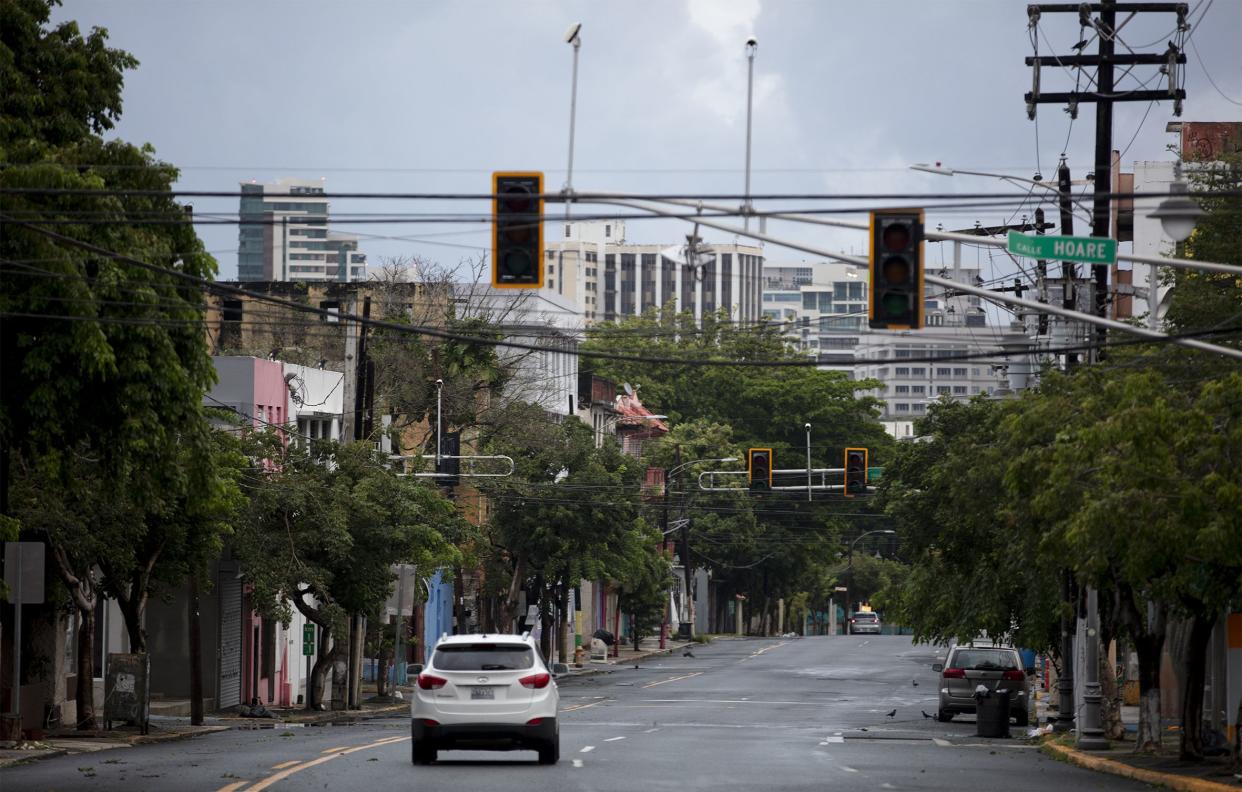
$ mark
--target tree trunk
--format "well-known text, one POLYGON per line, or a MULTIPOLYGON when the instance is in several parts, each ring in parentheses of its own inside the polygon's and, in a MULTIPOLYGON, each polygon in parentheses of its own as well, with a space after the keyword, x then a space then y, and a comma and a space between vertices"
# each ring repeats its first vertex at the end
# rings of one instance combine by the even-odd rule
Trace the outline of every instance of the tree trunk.
POLYGON ((500 604, 500 617, 496 632, 509 633, 514 633, 518 595, 521 590, 525 572, 525 558, 519 555, 516 559, 508 590, 504 599, 500 604))
POLYGON ((1164 641, 1164 633, 1162 629, 1158 633, 1135 636, 1134 641, 1139 664, 1140 702, 1140 716, 1135 748, 1135 752, 1159 752, 1161 748, 1160 715, 1160 666, 1164 641))
POLYGON ((188 614, 190 678, 191 725, 202 725, 204 720, 200 606, 197 578, 194 574, 189 577, 188 614))
POLYGON ((376 678, 377 696, 385 696, 391 693, 388 687, 389 665, 393 657, 393 653, 386 642, 384 635, 385 631, 381 629, 377 634, 377 642, 378 650, 377 655, 378 669, 376 678))
POLYGON ((1184 666, 1182 670, 1182 692, 1180 744, 1180 758, 1184 761, 1197 761, 1203 759, 1203 702, 1207 653, 1215 619, 1196 615, 1191 620, 1184 666))
POLYGON ((77 670, 75 692, 77 708, 77 729, 82 730, 95 730, 99 727, 96 718, 93 695, 94 691, 94 672, 93 665, 95 622, 94 607, 85 609, 79 608, 80 621, 78 631, 76 666, 77 670))
POLYGON ((306 698, 306 710, 323 710, 323 692, 327 682, 327 674, 331 669, 333 661, 332 652, 331 627, 319 623, 320 627, 316 661, 313 665, 306 698))
POLYGON ((557 648, 558 654, 558 661, 567 663, 572 659, 569 650, 569 641, 570 623, 568 609, 569 592, 567 585, 562 585, 558 593, 558 611, 559 615, 557 631, 558 644, 557 648))

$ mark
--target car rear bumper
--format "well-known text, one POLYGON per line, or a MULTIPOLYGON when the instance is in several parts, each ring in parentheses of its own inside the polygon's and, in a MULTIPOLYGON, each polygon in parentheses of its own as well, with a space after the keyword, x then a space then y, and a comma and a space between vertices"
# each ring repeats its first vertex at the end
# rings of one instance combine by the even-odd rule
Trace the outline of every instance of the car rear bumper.
POLYGON ((412 719, 412 738, 414 743, 442 749, 453 748, 465 748, 481 750, 537 749, 553 741, 557 735, 557 719, 544 717, 539 724, 507 723, 483 723, 427 725, 423 719, 412 719))

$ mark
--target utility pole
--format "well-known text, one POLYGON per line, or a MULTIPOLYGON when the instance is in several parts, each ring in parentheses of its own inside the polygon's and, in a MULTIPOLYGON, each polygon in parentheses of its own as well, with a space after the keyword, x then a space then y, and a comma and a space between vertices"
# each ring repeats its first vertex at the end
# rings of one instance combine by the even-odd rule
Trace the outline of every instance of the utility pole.
MULTIPOLYGON (((1040 258, 1037 262, 1037 295, 1040 302, 1046 303, 1048 299, 1047 278, 1047 261, 1040 258)), ((1041 236, 1045 234, 1045 211, 1041 207, 1036 209, 1034 214, 1036 235, 1041 236)), ((1037 335, 1042 336, 1047 335, 1049 322, 1047 313, 1040 313, 1037 318, 1037 335)))
MULTIPOLYGON (((1075 716, 1074 709, 1074 679, 1073 675, 1074 655, 1074 632, 1071 616, 1064 611, 1060 620, 1061 642, 1061 672, 1058 676, 1057 684, 1058 696, 1058 713, 1053 725, 1053 731, 1062 733, 1071 731, 1074 727, 1075 716)), ((1062 572, 1061 587, 1062 599, 1064 603, 1076 602, 1072 574, 1068 569, 1062 572)))
MULTIPOLYGON (((1172 99, 1174 114, 1180 117, 1185 91, 1178 87, 1179 66, 1185 64, 1186 58, 1181 46, 1187 29, 1188 4, 1184 3, 1118 3, 1114 0, 1104 0, 1098 3, 1028 5, 1028 19, 1032 29, 1037 28, 1042 13, 1078 13, 1081 33, 1092 27, 1099 42, 1097 56, 1075 55, 1026 58, 1026 64, 1033 66, 1033 90, 1026 95, 1028 116, 1033 119, 1039 103, 1067 103, 1071 117, 1076 117, 1078 104, 1082 102, 1096 103, 1095 167, 1092 236, 1109 237, 1111 233, 1112 181, 1112 111, 1114 102, 1172 99), (1127 20, 1140 13, 1172 13, 1177 15, 1176 45, 1170 40, 1165 53, 1147 54, 1133 52, 1117 55, 1115 46, 1118 35, 1116 15, 1119 10, 1130 15, 1127 20), (1094 91, 1044 94, 1040 92, 1040 73, 1044 66, 1069 69, 1096 66, 1094 91), (1158 64, 1169 79, 1165 89, 1115 92, 1115 66, 1134 66, 1158 64)), ((1087 640, 1085 652, 1084 707, 1078 729, 1077 747, 1088 750, 1104 750, 1110 747, 1102 726, 1097 600, 1095 588, 1087 587, 1087 640)), ((1094 291, 1093 307, 1096 317, 1106 318, 1108 301, 1108 264, 1094 264, 1093 269, 1094 291)), ((1096 352, 1095 359, 1100 359, 1106 336, 1105 327, 1097 325, 1095 337, 1101 348, 1096 352)), ((1063 192, 1062 203, 1064 219, 1065 196, 1063 192)), ((1033 31, 1032 40, 1039 41, 1033 31)))
MULTIPOLYGON (((1063 157, 1058 168, 1059 211, 1062 235, 1073 236, 1072 188, 1071 174, 1067 163, 1063 157)), ((1077 267, 1073 261, 1062 261, 1063 297, 1062 304, 1065 309, 1077 310, 1077 267)), ((1078 353, 1068 352, 1066 356, 1066 369, 1071 370, 1078 362, 1078 353)))
POLYGON ((203 670, 201 642, 200 607, 198 584, 198 574, 196 570, 189 575, 188 620, 188 635, 190 670, 190 704, 192 725, 202 725, 204 721, 203 694, 203 670))

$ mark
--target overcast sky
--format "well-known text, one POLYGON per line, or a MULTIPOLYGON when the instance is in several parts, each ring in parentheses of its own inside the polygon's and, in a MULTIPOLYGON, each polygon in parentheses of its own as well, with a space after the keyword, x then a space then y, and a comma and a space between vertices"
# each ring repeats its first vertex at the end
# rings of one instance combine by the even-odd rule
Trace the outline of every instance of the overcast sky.
MULTIPOLYGON (((1094 108, 1086 105, 1074 125, 1060 106, 1041 105, 1038 124, 1027 119, 1022 95, 1031 88, 1026 0, 814 2, 783 0, 662 0, 658 2, 208 2, 67 0, 55 17, 108 28, 113 45, 132 52, 142 64, 125 78, 124 112, 116 136, 154 145, 160 157, 182 168, 182 189, 236 190, 239 181, 322 177, 328 192, 488 192, 491 170, 544 170, 548 190, 560 190, 566 175, 572 49, 561 39, 570 23, 582 22, 574 185, 578 190, 697 194, 742 192, 745 147, 746 38, 756 36, 752 193, 982 192, 1007 189, 995 179, 925 175, 907 170, 912 163, 938 160, 956 168, 1051 176, 1063 150, 1077 179, 1093 168, 1094 108)), ((1193 23, 1183 120, 1242 121, 1242 1, 1191 2, 1193 23)), ((362 235, 372 264, 388 256, 419 256, 449 264, 481 254, 491 235, 487 225, 350 225, 340 221, 333 228, 362 235)), ((1116 105, 1113 147, 1127 150, 1122 161, 1169 159, 1171 103, 1116 105)), ((333 212, 487 211, 485 202, 333 201, 333 212)), ((1174 26, 1173 15, 1151 14, 1130 21, 1121 35, 1136 51, 1162 51, 1174 26)), ((836 250, 864 250, 864 234, 772 223, 768 232, 836 250)), ((1041 54, 1067 53, 1080 36, 1075 14, 1045 15, 1038 40, 1041 54)), ((199 227, 225 279, 236 277, 237 227, 199 227)), ((688 230, 676 221, 629 221, 629 241, 676 244, 688 230)), ((1011 212, 992 210, 928 218, 951 227, 1004 223, 1011 212)), ((237 199, 194 199, 196 215, 237 211, 237 199)), ((1154 67, 1139 67, 1117 89, 1158 86, 1154 67)), ((1060 69, 1043 72, 1044 91, 1071 90, 1074 80, 1060 69)), ((790 263, 814 257, 767 245, 769 263, 790 263)), ((1012 269, 1007 261, 979 254, 987 277, 1012 269)), ((707 241, 726 241, 728 235, 707 231, 707 241)))

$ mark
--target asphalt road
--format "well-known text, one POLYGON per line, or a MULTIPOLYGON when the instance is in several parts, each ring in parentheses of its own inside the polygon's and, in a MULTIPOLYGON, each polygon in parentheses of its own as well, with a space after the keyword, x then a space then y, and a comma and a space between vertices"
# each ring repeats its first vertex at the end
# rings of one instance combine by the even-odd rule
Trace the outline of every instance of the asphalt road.
POLYGON ((573 790, 854 790, 1003 789, 1014 792, 1059 789, 1126 790, 1147 788, 1142 784, 1081 769, 1048 758, 1025 741, 975 739, 973 719, 965 715, 946 725, 922 716, 936 712, 936 652, 897 636, 724 640, 693 649, 693 657, 660 657, 633 668, 562 680, 561 763, 540 767, 533 752, 442 752, 435 766, 411 765, 408 718, 386 718, 353 725, 234 731, 184 741, 57 758, 0 771, 0 790, 208 790, 226 792, 317 789, 377 791, 403 788, 557 792, 573 790))

